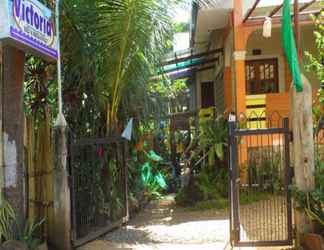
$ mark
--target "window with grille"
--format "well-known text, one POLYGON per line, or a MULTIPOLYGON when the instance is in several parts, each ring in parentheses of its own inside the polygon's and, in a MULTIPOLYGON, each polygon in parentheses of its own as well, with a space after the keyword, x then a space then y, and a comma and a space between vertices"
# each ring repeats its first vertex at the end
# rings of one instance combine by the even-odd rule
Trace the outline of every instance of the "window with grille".
POLYGON ((246 61, 246 91, 248 95, 262 94, 273 93, 279 93, 278 70, 278 63, 277 59, 263 59, 261 60, 252 60, 246 61))

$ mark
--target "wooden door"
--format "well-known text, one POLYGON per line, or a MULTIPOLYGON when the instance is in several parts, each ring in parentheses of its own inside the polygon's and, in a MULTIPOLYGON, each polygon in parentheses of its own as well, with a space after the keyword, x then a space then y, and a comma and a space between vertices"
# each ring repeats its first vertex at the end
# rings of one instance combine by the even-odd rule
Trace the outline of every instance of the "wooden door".
POLYGON ((215 105, 215 97, 214 86, 214 82, 202 82, 201 85, 201 98, 202 108, 207 108, 216 106, 215 105))

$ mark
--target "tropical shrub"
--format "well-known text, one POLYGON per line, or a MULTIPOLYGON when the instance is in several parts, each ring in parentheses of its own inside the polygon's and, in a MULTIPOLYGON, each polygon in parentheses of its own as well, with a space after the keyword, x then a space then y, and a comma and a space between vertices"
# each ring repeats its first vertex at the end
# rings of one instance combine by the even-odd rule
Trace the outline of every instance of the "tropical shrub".
MULTIPOLYGON (((315 28, 314 34, 317 51, 316 56, 306 51, 306 56, 308 59, 308 64, 306 65, 306 69, 315 73, 321 84, 321 87, 318 91, 317 99, 314 103, 313 112, 316 126, 314 130, 316 136, 320 136, 320 131, 323 131, 324 127, 324 67, 323 63, 324 57, 324 26, 323 22, 324 18, 324 11, 322 10, 319 15, 313 17, 315 28)), ((323 145, 319 145, 318 151, 316 152, 315 159, 315 189, 310 192, 299 191, 296 187, 293 187, 295 198, 297 202, 297 207, 304 210, 311 220, 315 221, 322 226, 322 230, 324 227, 324 163, 321 150, 323 145)))
POLYGON ((198 207, 204 208, 205 205, 207 209, 212 204, 219 204, 219 207, 224 207, 220 204, 226 204, 222 201, 228 197, 228 170, 224 161, 225 157, 225 151, 227 144, 227 123, 223 116, 219 116, 215 119, 205 119, 200 122, 199 136, 192 141, 197 141, 198 145, 192 153, 189 158, 191 162, 192 172, 188 186, 183 187, 178 193, 176 197, 176 201, 179 205, 190 206, 199 203, 198 207), (204 164, 205 161, 201 159, 206 157, 208 164, 204 164), (200 202, 205 202, 208 201, 210 202, 200 204, 200 202))
POLYGON ((316 168, 315 176, 315 180, 316 186, 314 190, 310 192, 304 192, 299 190, 295 188, 294 190, 295 198, 297 202, 299 209, 303 209, 310 218, 311 219, 322 225, 324 229, 324 161, 317 161, 316 168))
POLYGON ((215 163, 215 154, 220 160, 224 160, 224 149, 227 144, 228 130, 226 121, 223 116, 217 116, 216 120, 212 119, 208 119, 200 123, 199 145, 202 150, 208 150, 208 156, 210 165, 215 163))
POLYGON ((0 238, 4 241, 16 240, 22 242, 26 244, 30 250, 34 250, 40 245, 41 241, 36 237, 37 231, 44 222, 44 220, 40 220, 39 222, 29 221, 31 220, 25 220, 17 217, 13 209, 10 204, 6 201, 2 201, 2 204, 0 208, 0 238))
POLYGON ((162 171, 160 163, 163 161, 163 158, 158 155, 152 150, 147 153, 145 152, 144 151, 145 155, 146 161, 141 167, 141 178, 144 186, 150 194, 156 197, 160 197, 162 191, 167 189, 167 185, 165 180, 165 176, 162 171))
POLYGON ((314 34, 316 49, 317 47, 317 54, 312 54, 309 52, 305 52, 306 57, 307 59, 306 70, 315 73, 321 84, 321 86, 318 91, 316 100, 314 104, 313 110, 314 118, 315 122, 324 127, 324 63, 323 65, 324 57, 324 10, 322 10, 319 15, 313 17, 315 28, 314 34))

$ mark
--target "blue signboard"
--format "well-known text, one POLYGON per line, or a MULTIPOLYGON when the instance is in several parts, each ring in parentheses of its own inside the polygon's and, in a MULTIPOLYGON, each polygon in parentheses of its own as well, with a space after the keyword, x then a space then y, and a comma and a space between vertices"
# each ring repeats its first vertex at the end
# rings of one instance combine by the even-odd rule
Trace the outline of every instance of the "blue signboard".
POLYGON ((51 10, 36 0, 1 0, 0 5, 0 39, 4 42, 20 48, 21 49, 38 55, 49 61, 56 60, 58 56, 57 47, 58 41, 55 32, 55 17, 51 10))

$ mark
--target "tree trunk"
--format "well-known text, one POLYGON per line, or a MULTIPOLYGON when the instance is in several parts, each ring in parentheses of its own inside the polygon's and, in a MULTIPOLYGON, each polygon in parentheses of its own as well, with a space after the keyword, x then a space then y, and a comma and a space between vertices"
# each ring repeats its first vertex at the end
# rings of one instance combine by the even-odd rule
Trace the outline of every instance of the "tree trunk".
MULTIPOLYGON (((293 86, 291 90, 292 109, 291 113, 292 117, 293 135, 294 168, 295 170, 295 183, 298 189, 302 191, 311 191, 315 188, 314 171, 315 170, 314 163, 314 145, 313 130, 312 107, 312 88, 309 82, 305 76, 302 76, 304 84, 304 91, 298 94, 293 86)), ((296 219, 295 223, 297 227, 297 235, 299 236, 305 233, 312 231, 312 227, 311 222, 304 212, 300 211, 296 211, 296 219)))

